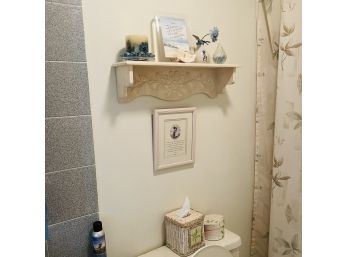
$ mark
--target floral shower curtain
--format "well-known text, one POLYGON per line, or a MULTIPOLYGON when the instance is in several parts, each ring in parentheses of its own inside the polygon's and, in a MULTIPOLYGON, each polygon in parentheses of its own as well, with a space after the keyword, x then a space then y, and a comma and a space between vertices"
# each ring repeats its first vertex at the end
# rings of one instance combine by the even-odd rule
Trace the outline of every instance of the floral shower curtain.
POLYGON ((301 62, 301 0, 258 0, 257 43, 257 95, 256 128, 255 173, 254 204, 252 234, 251 257, 301 256, 301 231, 302 227, 301 220, 301 162, 301 130, 302 126, 301 103, 302 85, 301 62))

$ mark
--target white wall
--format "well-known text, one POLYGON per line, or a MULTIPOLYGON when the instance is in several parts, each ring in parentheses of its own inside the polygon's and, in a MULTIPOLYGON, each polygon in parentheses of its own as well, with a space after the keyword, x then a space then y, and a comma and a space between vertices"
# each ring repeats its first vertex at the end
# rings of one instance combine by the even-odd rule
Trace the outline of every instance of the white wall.
MULTIPOLYGON (((207 0, 193 1, 181 0, 121 1, 109 0, 91 1, 83 0, 83 9, 89 77, 97 173, 98 192, 100 216, 103 222, 107 236, 108 257, 128 257, 135 256, 164 244, 163 215, 181 205, 186 195, 190 197, 193 208, 205 213, 222 213, 225 217, 227 227, 242 237, 241 257, 249 256, 252 214, 254 155, 256 44, 255 0, 223 0, 215 1, 207 0), (115 75, 111 65, 116 59, 117 52, 124 46, 126 34, 146 34, 150 37, 150 21, 158 13, 176 13, 186 15, 192 33, 203 35, 215 25, 221 30, 220 41, 228 55, 228 62, 240 64, 234 85, 227 87, 224 95, 211 99, 204 95, 197 95, 180 102, 166 102, 150 97, 141 97, 130 103, 118 104, 116 94, 115 75), (186 107, 197 106, 196 162, 194 167, 182 168, 155 176, 153 172, 152 149, 151 112, 156 108, 186 107)), ((211 54, 217 45, 213 45, 210 50, 211 54)))

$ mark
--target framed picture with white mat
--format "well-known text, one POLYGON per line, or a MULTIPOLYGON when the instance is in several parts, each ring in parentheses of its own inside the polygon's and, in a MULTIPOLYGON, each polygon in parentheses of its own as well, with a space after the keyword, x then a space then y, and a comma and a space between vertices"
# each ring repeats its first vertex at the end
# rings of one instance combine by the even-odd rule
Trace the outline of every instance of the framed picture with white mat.
POLYGON ((157 109, 153 111, 153 130, 154 164, 154 170, 156 171, 172 167, 189 164, 193 164, 195 161, 195 140, 196 118, 196 107, 190 107, 188 108, 162 109, 157 109))

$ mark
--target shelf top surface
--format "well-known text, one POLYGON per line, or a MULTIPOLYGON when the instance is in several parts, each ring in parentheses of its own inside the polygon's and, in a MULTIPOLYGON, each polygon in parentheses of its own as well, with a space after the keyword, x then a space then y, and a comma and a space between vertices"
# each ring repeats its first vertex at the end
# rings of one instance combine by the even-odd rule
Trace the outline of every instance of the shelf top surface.
POLYGON ((204 63, 190 63, 170 62, 166 62, 146 61, 120 61, 122 62, 117 62, 112 65, 112 66, 116 67, 125 66, 147 66, 168 67, 185 67, 210 68, 236 68, 241 66, 237 64, 224 64, 204 63))

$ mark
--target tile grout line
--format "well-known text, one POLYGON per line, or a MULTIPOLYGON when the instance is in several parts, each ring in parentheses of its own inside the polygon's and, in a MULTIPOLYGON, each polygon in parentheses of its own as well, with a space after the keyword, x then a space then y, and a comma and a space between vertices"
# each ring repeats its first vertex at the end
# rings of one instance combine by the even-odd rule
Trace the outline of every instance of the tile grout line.
POLYGON ((95 214, 99 214, 99 211, 92 213, 81 216, 67 220, 59 222, 54 224, 48 225, 48 227, 52 227, 57 225, 61 225, 60 224, 68 222, 73 221, 77 219, 83 218, 94 215, 95 214))
POLYGON ((69 116, 64 116, 50 117, 46 117, 45 120, 54 119, 68 118, 72 118, 85 117, 92 117, 92 116, 91 114, 88 114, 84 115, 77 115, 73 116, 75 115, 69 116))
POLYGON ((61 5, 66 6, 77 7, 82 8, 82 2, 81 5, 76 5, 68 3, 63 3, 55 2, 51 0, 52 1, 46 1, 46 3, 48 3, 56 5, 61 5))
POLYGON ((96 166, 95 162, 94 164, 93 164, 82 166, 72 168, 60 170, 50 171, 52 172, 46 172, 45 175, 53 174, 61 172, 75 170, 85 168, 96 166))
POLYGON ((84 61, 44 61, 47 63, 60 63, 75 64, 85 64, 88 62, 84 61))

